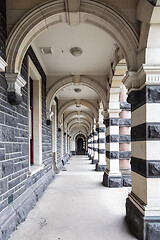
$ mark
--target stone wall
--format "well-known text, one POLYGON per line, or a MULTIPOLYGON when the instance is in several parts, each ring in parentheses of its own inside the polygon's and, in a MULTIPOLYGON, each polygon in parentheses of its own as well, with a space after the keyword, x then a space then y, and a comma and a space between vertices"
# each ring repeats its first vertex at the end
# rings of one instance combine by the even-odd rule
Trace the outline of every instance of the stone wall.
POLYGON ((5 51, 6 51, 5 47, 6 35, 6 1, 4 0, 0 0, 0 57, 2 57, 5 61, 6 57, 5 51))
POLYGON ((0 73, 0 220, 0 239, 6 240, 14 229, 15 230, 18 224, 25 220, 29 211, 31 210, 49 184, 53 180, 54 174, 52 169, 51 132, 51 126, 46 125, 46 77, 32 49, 29 48, 23 61, 21 74, 26 81, 28 80, 27 61, 27 56, 28 54, 34 63, 42 78, 42 163, 44 167, 36 173, 30 176, 28 175, 29 165, 29 146, 28 123, 28 83, 22 90, 22 102, 18 105, 14 106, 8 103, 7 94, 7 84, 4 73, 0 73))
POLYGON ((55 97, 56 106, 56 110, 57 118, 56 116, 57 122, 57 167, 59 171, 62 167, 61 152, 61 130, 59 126, 58 125, 58 112, 59 106, 58 99, 59 98, 55 97))

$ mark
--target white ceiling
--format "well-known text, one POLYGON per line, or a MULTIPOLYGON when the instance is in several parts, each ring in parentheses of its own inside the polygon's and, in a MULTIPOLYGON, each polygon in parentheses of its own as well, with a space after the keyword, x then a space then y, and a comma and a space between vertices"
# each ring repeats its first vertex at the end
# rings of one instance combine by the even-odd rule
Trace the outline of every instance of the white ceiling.
POLYGON ((66 100, 73 99, 94 99, 92 100, 98 99, 100 98, 96 92, 90 88, 86 86, 82 85, 77 86, 71 85, 66 87, 65 87, 58 92, 56 96, 58 97, 58 99, 66 100), (73 90, 77 88, 81 89, 81 92, 77 93, 73 90))
POLYGON ((89 112, 89 108, 85 106, 81 105, 82 106, 77 108, 76 105, 72 105, 66 109, 66 111, 67 113, 77 111, 89 112))
POLYGON ((38 57, 40 61, 44 65, 48 75, 84 74, 89 75, 103 75, 107 73, 107 70, 113 56, 115 40, 107 33, 101 29, 97 27, 90 24, 85 23, 81 23, 76 27, 71 26, 66 23, 59 23, 50 28, 44 32, 34 40, 32 46, 35 51, 39 53, 38 57), (71 55, 70 50, 73 47, 78 47, 82 48, 83 52, 81 56, 75 57, 71 55), (44 55, 40 53, 40 47, 52 47, 53 51, 53 55, 44 55))

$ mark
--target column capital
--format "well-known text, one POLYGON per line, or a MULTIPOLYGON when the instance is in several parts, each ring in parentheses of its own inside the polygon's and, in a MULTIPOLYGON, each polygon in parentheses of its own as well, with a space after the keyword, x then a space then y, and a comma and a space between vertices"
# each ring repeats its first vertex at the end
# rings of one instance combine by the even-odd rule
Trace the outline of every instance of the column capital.
POLYGON ((108 109, 107 111, 103 111, 103 113, 104 119, 113 118, 119 118, 119 114, 121 111, 121 109, 108 109))
POLYGON ((50 121, 50 124, 47 125, 50 125, 51 124, 52 117, 54 114, 52 111, 48 110, 46 112, 46 117, 48 124, 50 121))
POLYGON ((11 104, 16 105, 20 104, 22 100, 21 95, 22 97, 21 88, 24 87, 26 84, 26 82, 20 74, 16 73, 6 73, 5 75, 8 86, 7 90, 8 94, 8 100, 11 104))
POLYGON ((160 85, 160 65, 154 65, 144 64, 136 71, 129 71, 127 72, 125 78, 124 76, 123 82, 126 87, 127 88, 129 93, 133 90, 137 90, 145 85, 160 85))

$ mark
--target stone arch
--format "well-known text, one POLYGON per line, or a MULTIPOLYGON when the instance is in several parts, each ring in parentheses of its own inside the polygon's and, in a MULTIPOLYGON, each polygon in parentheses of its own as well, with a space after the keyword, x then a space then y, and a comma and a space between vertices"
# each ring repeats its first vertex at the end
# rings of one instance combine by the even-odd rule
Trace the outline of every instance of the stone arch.
MULTIPOLYGON (((70 128, 73 124, 78 122, 79 125, 78 119, 76 118, 74 119, 73 119, 69 122, 68 123, 68 129, 70 129, 70 128)), ((90 130, 90 124, 87 120, 83 119, 80 119, 80 123, 85 123, 90 130)))
POLYGON ((127 66, 126 62, 124 58, 122 58, 122 59, 118 61, 117 65, 115 66, 114 73, 112 77, 111 82, 110 81, 111 88, 119 88, 121 85, 124 78, 125 74, 127 70, 127 66))
POLYGON ((78 131, 77 134, 76 132, 73 136, 74 141, 78 135, 82 135, 83 137, 87 139, 87 135, 83 132, 79 133, 78 131))
MULTIPOLYGON (((88 126, 84 123, 80 123, 79 126, 83 126, 86 130, 86 132, 89 132, 89 130, 88 126)), ((73 128, 77 127, 77 123, 75 123, 70 127, 69 131, 70 130, 71 133, 73 129, 73 128)))
POLYGON ((77 103, 85 106, 89 108, 93 113, 95 118, 97 119, 98 117, 98 113, 96 108, 92 104, 87 101, 83 100, 78 100, 78 103, 77 100, 72 100, 68 102, 61 107, 58 114, 58 119, 60 120, 62 115, 64 112, 69 106, 76 105, 77 103))
MULTIPOLYGON (((67 22, 65 13, 65 5, 63 0, 59 0, 57 1, 50 1, 42 4, 36 7, 27 13, 16 25, 13 29, 8 37, 7 42, 7 64, 8 62, 7 71, 9 73, 20 73, 23 58, 28 48, 33 40, 41 33, 49 28, 55 24, 63 21, 67 22)), ((88 0, 82 0, 80 6, 79 13, 80 11, 80 19, 82 19, 88 23, 93 24, 101 28, 109 33, 116 41, 122 50, 126 60, 129 70, 135 70, 137 65, 136 60, 136 55, 138 43, 138 36, 135 31, 127 20, 112 8, 103 3, 100 3, 88 0)))
MULTIPOLYGON (((65 122, 66 125, 67 123, 70 119, 72 117, 76 115, 77 115, 78 112, 74 111, 76 112, 72 112, 68 114, 64 120, 65 122)), ((92 124, 93 122, 93 118, 90 116, 91 115, 85 112, 81 111, 80 113, 79 111, 79 114, 84 116, 88 118, 89 119, 92 124)))
MULTIPOLYGON (((52 103, 52 101, 57 93, 60 89, 68 86, 72 84, 73 85, 74 85, 74 81, 72 76, 67 76, 60 79, 53 84, 49 90, 47 94, 46 101, 46 105, 47 111, 50 111, 52 103)), ((81 84, 85 86, 89 87, 97 93, 101 99, 102 100, 104 109, 105 109, 106 105, 106 97, 107 99, 106 93, 107 93, 101 85, 95 79, 91 78, 87 77, 89 76, 82 76, 84 75, 80 76, 80 84, 81 84)))

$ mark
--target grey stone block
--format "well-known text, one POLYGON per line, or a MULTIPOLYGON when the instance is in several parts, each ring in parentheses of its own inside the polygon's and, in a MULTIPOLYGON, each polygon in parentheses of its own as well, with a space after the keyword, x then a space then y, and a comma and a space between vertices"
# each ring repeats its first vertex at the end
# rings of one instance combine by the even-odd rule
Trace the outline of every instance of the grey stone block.
POLYGON ((94 159, 93 157, 92 162, 92 164, 97 164, 98 160, 99 159, 94 159))
POLYGON ((14 128, 11 128, 7 126, 2 126, 2 141, 7 142, 15 142, 15 132, 14 128))
POLYGON ((22 101, 22 97, 18 94, 15 92, 9 92, 7 93, 8 97, 8 102, 13 105, 19 105, 22 101))
POLYGON ((119 142, 122 143, 130 143, 131 141, 131 136, 129 135, 120 135, 119 138, 119 142))
POLYGON ((119 154, 119 159, 130 159, 131 157, 131 151, 120 151, 119 154))
POLYGON ((17 178, 9 182, 8 185, 9 191, 11 189, 20 183, 20 177, 17 178))
POLYGON ((5 147, 6 153, 12 153, 13 147, 12 146, 13 144, 12 143, 8 143, 4 145, 6 146, 5 147))
POLYGON ((131 110, 131 104, 130 104, 126 102, 121 102, 120 105, 120 109, 127 110, 131 110))
POLYGON ((118 176, 112 177, 114 176, 110 177, 106 172, 104 172, 103 179, 103 184, 105 187, 116 188, 122 187, 122 177, 116 177, 118 176))
POLYGON ((0 194, 2 194, 6 192, 7 190, 7 186, 8 182, 7 178, 0 180, 0 194))
POLYGON ((5 153, 4 149, 1 149, 0 152, 0 161, 6 160, 5 159, 5 153))
POLYGON ((147 240, 156 240, 160 239, 160 218, 159 216, 155 217, 153 216, 149 216, 145 217, 135 206, 130 200, 131 199, 127 198, 126 203, 126 218, 128 226, 130 230, 138 239, 147 240))
POLYGON ((97 162, 96 167, 96 169, 95 170, 99 172, 104 172, 106 169, 106 165, 99 165, 97 162))
POLYGON ((2 162, 2 173, 3 177, 7 176, 13 173, 14 169, 14 164, 12 160, 8 161, 6 161, 2 162))
POLYGON ((156 177, 160 176, 160 162, 151 162, 148 164, 149 172, 149 176, 158 176, 156 177))
POLYGON ((4 124, 4 114, 2 112, 0 115, 0 123, 3 124, 4 124))
POLYGON ((151 223, 147 223, 146 226, 146 239, 149 240, 156 240, 160 239, 160 222, 149 222, 151 223))
POLYGON ((53 170, 51 170, 45 174, 40 180, 36 182, 37 183, 31 186, 33 187, 29 187, 27 191, 23 192, 10 206, 3 211, 3 213, 0 213, 0 225, 2 240, 7 240, 12 232, 16 229, 17 226, 25 220, 27 216, 31 209, 35 206, 36 202, 42 195, 42 194, 47 187, 50 182, 53 181, 54 175, 54 174, 53 170))
POLYGON ((17 224, 16 223, 16 214, 15 209, 11 206, 9 206, 9 207, 5 209, 1 214, 0 212, 0 228, 1 232, 2 240, 7 240, 11 234, 16 228, 17 224))
POLYGON ((14 164, 14 172, 20 171, 22 168, 22 164, 20 163, 16 163, 18 164, 14 164))
POLYGON ((5 125, 8 125, 13 127, 17 127, 17 119, 11 116, 6 114, 5 117, 5 125))
POLYGON ((131 175, 122 175, 123 181, 123 185, 124 187, 128 187, 132 186, 131 179, 131 175))

